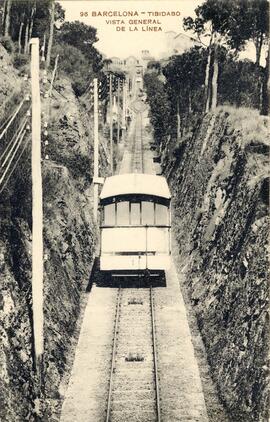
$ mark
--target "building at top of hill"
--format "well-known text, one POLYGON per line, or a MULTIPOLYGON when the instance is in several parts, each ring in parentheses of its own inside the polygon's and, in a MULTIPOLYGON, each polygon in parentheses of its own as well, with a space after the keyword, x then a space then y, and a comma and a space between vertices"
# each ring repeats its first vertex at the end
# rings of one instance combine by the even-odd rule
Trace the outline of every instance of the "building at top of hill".
POLYGON ((169 31, 164 34, 164 51, 160 54, 159 59, 168 59, 170 56, 175 55, 181 54, 195 46, 199 46, 201 45, 196 39, 191 37, 186 34, 182 33, 177 34, 177 33, 173 31, 169 31))

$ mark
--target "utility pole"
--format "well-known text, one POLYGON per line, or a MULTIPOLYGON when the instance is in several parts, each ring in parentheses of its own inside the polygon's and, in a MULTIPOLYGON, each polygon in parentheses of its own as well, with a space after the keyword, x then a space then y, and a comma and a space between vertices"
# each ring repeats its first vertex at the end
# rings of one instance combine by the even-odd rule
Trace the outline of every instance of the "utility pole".
POLYGON ((98 127, 98 82, 97 78, 94 78, 94 204, 93 202, 94 216, 94 217, 97 222, 98 200, 98 177, 99 165, 98 161, 99 151, 98 127))
POLYGON ((41 161, 41 109, 40 96, 39 73, 39 38, 32 38, 31 43, 32 47, 31 52, 31 78, 32 100, 32 298, 33 320, 34 343, 35 359, 35 367, 39 381, 41 382, 42 370, 42 361, 44 349, 43 326, 44 319, 43 312, 43 209, 42 186, 41 161))
POLYGON ((110 160, 111 170, 111 174, 112 176, 114 172, 113 159, 113 125, 112 106, 112 74, 110 74, 109 77, 109 92, 110 110, 110 160))
POLYGON ((49 97, 51 97, 52 93, 53 86, 54 82, 57 69, 59 57, 59 55, 58 53, 55 59, 55 62, 52 76, 51 81, 49 92, 49 97))
POLYGON ((180 94, 178 94, 177 99, 177 140, 180 140, 181 136, 181 124, 180 107, 179 102, 180 102, 179 98, 180 94))
POLYGON ((120 136, 120 80, 118 77, 117 94, 118 99, 117 104, 117 144, 119 144, 120 136))
POLYGON ((126 122, 126 105, 127 89, 127 85, 126 80, 123 85, 123 101, 122 118, 122 140, 125 141, 126 122))
POLYGON ((45 67, 49 69, 51 56, 51 52, 53 41, 54 25, 55 13, 55 2, 56 1, 52 0, 51 4, 50 15, 50 23, 49 36, 47 49, 46 62, 45 67))

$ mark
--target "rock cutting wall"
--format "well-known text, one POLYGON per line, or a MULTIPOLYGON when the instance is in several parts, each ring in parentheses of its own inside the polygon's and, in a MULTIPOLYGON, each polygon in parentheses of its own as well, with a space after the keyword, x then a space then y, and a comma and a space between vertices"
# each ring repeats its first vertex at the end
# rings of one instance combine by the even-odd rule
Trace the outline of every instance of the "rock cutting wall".
MULTIPOLYGON (((75 98, 70 81, 62 79, 56 85, 50 102, 43 102, 43 121, 48 120, 48 146, 42 141, 44 206, 44 316, 45 320, 44 387, 42 401, 37 400, 37 384, 33 367, 33 341, 31 299, 31 193, 30 160, 31 153, 29 147, 1 197, 0 248, 0 269, 1 273, 0 286, 0 420, 4 422, 40 420, 54 422, 59 404, 59 384, 67 366, 67 358, 72 339, 81 308, 82 298, 88 283, 95 252, 96 242, 95 224, 92 217, 92 159, 93 155, 92 126, 89 111, 75 98)), ((1 60, 5 60, 0 69, 0 73, 6 74, 7 68, 14 86, 7 92, 0 88, 3 101, 14 92, 20 92, 21 80, 5 54, 1 60)), ((101 167, 106 170, 107 163, 105 155, 101 153, 101 167)))
POLYGON ((205 116, 202 121, 193 126, 178 145, 165 145, 162 159, 164 172, 169 178, 173 194, 174 214, 173 219, 174 231, 178 247, 182 269, 186 274, 185 286, 197 317, 198 323, 206 348, 213 378, 217 385, 220 397, 225 406, 232 421, 267 421, 267 391, 268 371, 267 360, 268 324, 269 320, 266 247, 268 223, 268 202, 269 184, 267 165, 267 156, 269 149, 267 126, 267 119, 258 115, 257 111, 225 107, 219 109, 216 113, 205 116))

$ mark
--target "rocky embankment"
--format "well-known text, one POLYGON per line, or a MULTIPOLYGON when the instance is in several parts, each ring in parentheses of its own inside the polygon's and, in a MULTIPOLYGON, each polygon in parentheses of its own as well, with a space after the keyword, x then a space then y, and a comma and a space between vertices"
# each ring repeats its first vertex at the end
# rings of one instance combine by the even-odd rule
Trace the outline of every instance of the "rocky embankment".
MULTIPOLYGON (((1 339, 0 358, 0 421, 53 421, 54 406, 58 404, 60 380, 66 369, 68 352, 81 308, 82 299, 88 282, 96 244, 95 226, 92 216, 92 124, 89 118, 89 110, 74 95, 70 81, 58 78, 51 100, 43 100, 44 119, 48 120, 48 145, 43 138, 42 151, 43 161, 42 165, 44 198, 44 314, 45 321, 44 334, 45 338, 43 403, 37 400, 37 385, 33 368, 33 343, 31 297, 31 205, 30 146, 26 151, 1 198, 0 249, 1 292, 0 297, 0 335, 1 339)), ((7 100, 13 92, 21 92, 22 78, 13 67, 5 51, 1 49, 0 82, 0 92, 2 104, 7 100)), ((106 167, 106 159, 103 153, 101 166, 106 167)))
POLYGON ((266 252, 268 223, 268 205, 269 183, 267 166, 269 147, 267 128, 267 118, 260 116, 256 111, 245 109, 236 109, 223 107, 218 109, 216 113, 206 115, 203 120, 189 129, 177 145, 168 144, 164 147, 162 159, 164 173, 168 176, 173 194, 174 213, 173 218, 174 233, 178 247, 182 273, 186 274, 184 286, 197 317, 198 325, 204 341, 213 378, 216 384, 221 399, 232 421, 267 421, 267 392, 268 372, 267 351, 269 320, 268 309, 267 256, 266 252))

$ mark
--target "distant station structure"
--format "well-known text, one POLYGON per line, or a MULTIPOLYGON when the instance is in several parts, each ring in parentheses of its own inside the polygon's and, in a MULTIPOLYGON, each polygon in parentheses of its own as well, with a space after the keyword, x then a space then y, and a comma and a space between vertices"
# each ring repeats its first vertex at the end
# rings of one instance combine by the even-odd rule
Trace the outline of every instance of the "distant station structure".
POLYGON ((125 73, 128 81, 129 87, 129 91, 134 93, 135 96, 138 90, 138 89, 142 89, 143 83, 143 76, 144 72, 147 67, 148 63, 155 58, 150 54, 149 50, 141 50, 141 57, 136 57, 132 55, 124 59, 117 57, 110 57, 111 62, 109 66, 109 70, 114 71, 120 71, 125 73))

